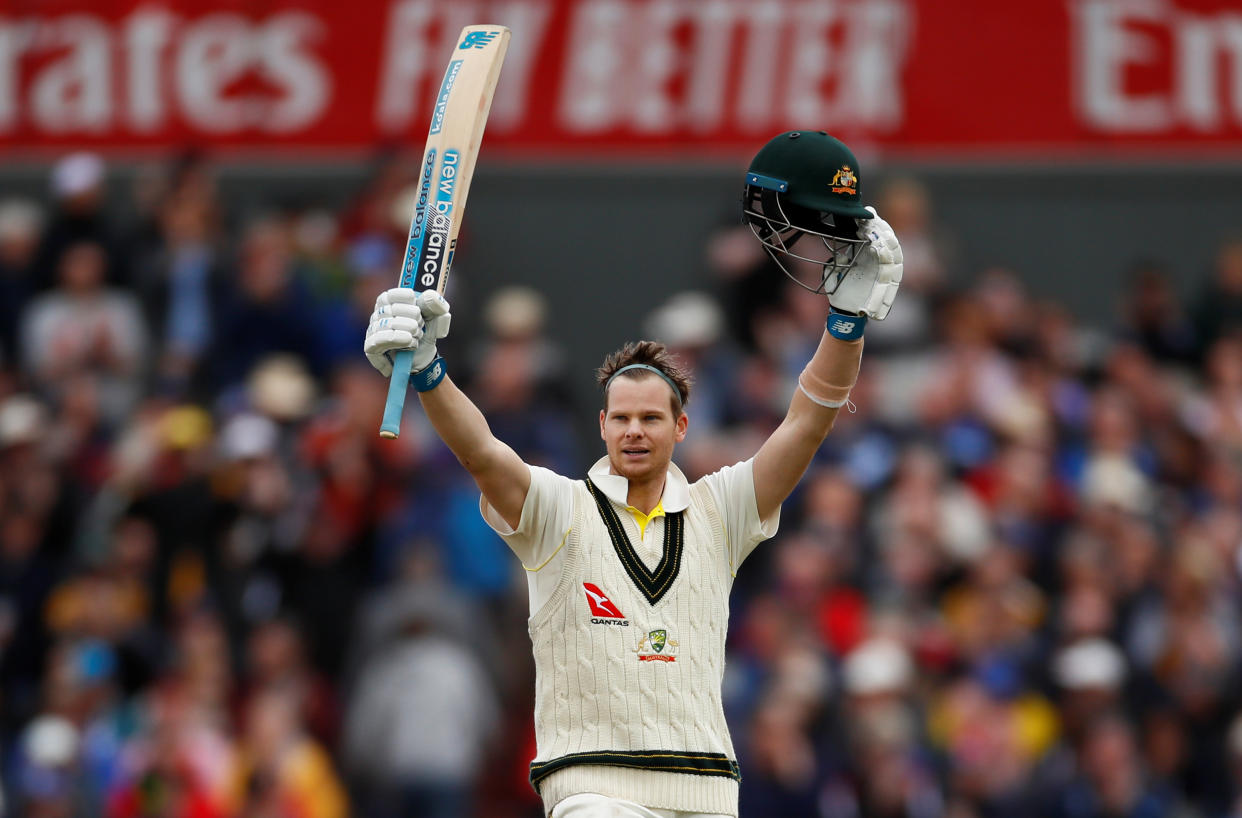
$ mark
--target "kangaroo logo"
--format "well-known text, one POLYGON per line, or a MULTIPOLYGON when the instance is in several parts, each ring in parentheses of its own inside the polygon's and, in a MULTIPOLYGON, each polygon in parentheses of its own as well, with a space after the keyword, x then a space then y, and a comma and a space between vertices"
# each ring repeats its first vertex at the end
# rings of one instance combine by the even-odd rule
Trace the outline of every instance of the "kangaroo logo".
POLYGON ((671 663, 676 661, 676 653, 680 645, 678 641, 669 638, 667 629, 660 628, 650 631, 639 640, 638 647, 634 650, 640 662, 660 662, 671 663))

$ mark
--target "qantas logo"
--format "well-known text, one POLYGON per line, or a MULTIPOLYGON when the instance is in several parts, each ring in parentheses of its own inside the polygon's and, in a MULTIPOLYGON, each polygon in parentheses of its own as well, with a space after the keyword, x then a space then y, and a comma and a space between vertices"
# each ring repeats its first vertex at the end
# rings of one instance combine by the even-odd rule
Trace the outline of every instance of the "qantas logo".
POLYGON ((591 583, 584 583, 583 585, 592 618, 592 623, 596 624, 628 626, 629 622, 618 608, 599 587, 591 583))

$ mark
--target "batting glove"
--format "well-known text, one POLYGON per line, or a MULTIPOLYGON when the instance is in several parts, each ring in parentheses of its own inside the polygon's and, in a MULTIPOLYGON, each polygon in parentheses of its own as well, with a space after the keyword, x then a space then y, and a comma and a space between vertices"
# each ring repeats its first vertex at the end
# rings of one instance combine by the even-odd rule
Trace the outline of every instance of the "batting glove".
POLYGON ((387 378, 393 371, 392 354, 399 350, 414 349, 414 355, 410 369, 412 373, 425 369, 437 357, 436 342, 448 334, 451 321, 450 304, 435 290, 416 291, 406 288, 394 288, 379 294, 364 340, 364 351, 371 364, 387 378))
POLYGON ((873 217, 859 222, 858 236, 869 243, 860 250, 857 261, 829 295, 830 306, 839 311, 863 315, 881 321, 887 316, 896 296, 903 275, 903 257, 899 242, 890 225, 878 216, 874 207, 867 206, 873 217))

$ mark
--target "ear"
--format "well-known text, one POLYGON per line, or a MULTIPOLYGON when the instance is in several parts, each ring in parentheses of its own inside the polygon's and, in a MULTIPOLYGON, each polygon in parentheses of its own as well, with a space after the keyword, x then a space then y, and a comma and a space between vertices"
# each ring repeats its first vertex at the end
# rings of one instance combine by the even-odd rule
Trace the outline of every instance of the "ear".
POLYGON ((606 441, 607 439, 605 433, 605 424, 606 410, 601 409, 599 414, 600 434, 601 439, 606 441))
POLYGON ((688 415, 684 412, 682 412, 677 419, 675 423, 676 433, 675 441, 679 443, 683 441, 686 435, 688 426, 688 415))

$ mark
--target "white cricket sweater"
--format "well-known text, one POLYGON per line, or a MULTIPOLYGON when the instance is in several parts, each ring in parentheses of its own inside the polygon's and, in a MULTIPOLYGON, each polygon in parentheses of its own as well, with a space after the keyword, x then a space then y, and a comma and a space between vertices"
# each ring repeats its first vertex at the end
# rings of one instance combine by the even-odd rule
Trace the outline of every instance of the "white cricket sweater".
POLYGON ((737 815, 739 773, 722 706, 721 693, 731 576, 723 526, 710 490, 701 483, 690 487, 690 504, 684 511, 666 514, 662 559, 653 571, 646 568, 626 536, 620 515, 628 513, 584 481, 573 481, 573 523, 566 540, 564 561, 556 591, 528 623, 537 670, 535 713, 537 755, 531 766, 531 779, 548 809, 570 795, 587 792, 632 800, 651 808, 737 815))

